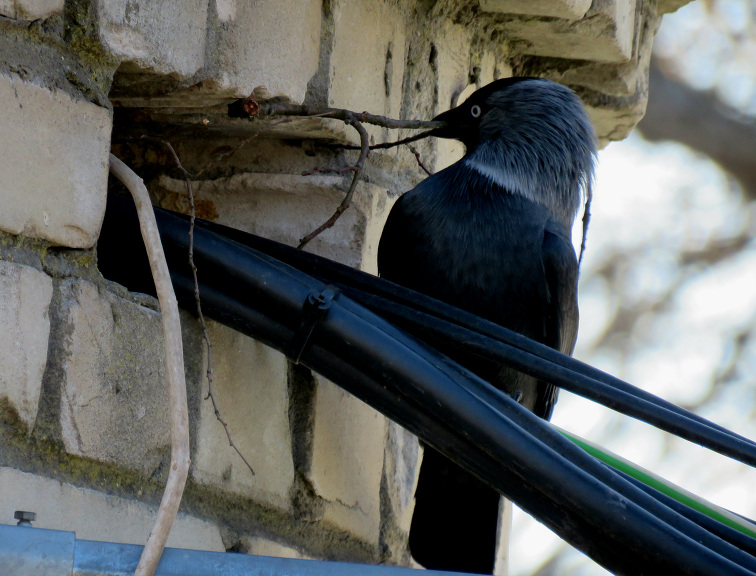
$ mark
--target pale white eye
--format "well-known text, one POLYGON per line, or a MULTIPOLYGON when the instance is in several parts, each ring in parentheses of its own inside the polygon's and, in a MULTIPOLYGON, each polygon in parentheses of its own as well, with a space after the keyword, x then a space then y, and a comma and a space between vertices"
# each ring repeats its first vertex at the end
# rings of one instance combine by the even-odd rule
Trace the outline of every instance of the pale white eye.
POLYGON ((470 110, 472 117, 477 118, 481 115, 481 109, 479 105, 473 105, 470 110))

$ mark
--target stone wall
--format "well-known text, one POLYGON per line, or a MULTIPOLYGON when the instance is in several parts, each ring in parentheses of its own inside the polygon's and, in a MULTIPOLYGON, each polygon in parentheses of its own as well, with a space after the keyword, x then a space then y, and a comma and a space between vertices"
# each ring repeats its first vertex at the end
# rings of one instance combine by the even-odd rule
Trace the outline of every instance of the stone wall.
MULTIPOLYGON (((193 177, 199 216, 292 244, 327 218, 342 199, 350 176, 300 174, 316 166, 341 167, 354 161, 353 154, 331 145, 357 141, 345 125, 326 119, 246 120, 228 118, 226 104, 250 94, 408 118, 430 118, 478 86, 507 75, 539 75, 567 84, 583 97, 603 143, 624 138, 645 112, 649 50, 660 19, 654 0, 358 0, 180 0, 0 0, 0 523, 11 523, 15 509, 37 511, 37 526, 76 531, 79 538, 144 543, 166 478, 169 444, 159 313, 154 298, 130 292, 99 275, 95 248, 105 208, 110 149, 144 177, 156 205, 187 212, 185 181, 164 144, 141 136, 170 142, 193 177)), ((253 477, 230 447, 207 399, 206 354, 197 322, 187 313, 182 315, 192 438, 192 467, 180 518, 168 545, 273 555, 409 564, 406 541, 420 451, 415 438, 321 377, 288 362, 280 353, 211 321, 216 396, 236 443, 258 472, 253 477)), ((424 177, 412 154, 404 148, 371 155, 352 208, 307 249, 373 273, 379 234, 393 200, 424 177)), ((460 154, 459 145, 424 141, 417 146, 427 165, 442 166, 460 154)), ((374 142, 405 135, 370 127, 374 142)))

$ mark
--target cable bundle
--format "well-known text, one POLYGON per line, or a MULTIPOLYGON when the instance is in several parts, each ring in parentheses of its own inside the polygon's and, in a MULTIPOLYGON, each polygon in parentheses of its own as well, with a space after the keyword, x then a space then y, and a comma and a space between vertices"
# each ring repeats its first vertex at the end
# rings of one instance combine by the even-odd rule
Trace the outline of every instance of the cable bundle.
MULTIPOLYGON (((194 231, 194 257, 199 273, 204 314, 292 356, 292 340, 300 362, 344 388, 495 488, 568 542, 614 573, 623 574, 655 573, 756 575, 756 540, 684 506, 596 460, 514 401, 433 347, 493 359, 753 466, 756 462, 755 443, 578 361, 496 325, 435 300, 320 257, 226 227, 199 221, 194 231), (327 299, 327 312, 312 319, 305 302, 323 303, 327 299)), ((102 274, 134 291, 154 293, 144 255, 134 250, 139 245, 135 211, 129 199, 111 194, 98 248, 102 274)), ((189 310, 194 308, 194 285, 187 261, 189 224, 185 217, 156 208, 156 215, 179 303, 189 310)))

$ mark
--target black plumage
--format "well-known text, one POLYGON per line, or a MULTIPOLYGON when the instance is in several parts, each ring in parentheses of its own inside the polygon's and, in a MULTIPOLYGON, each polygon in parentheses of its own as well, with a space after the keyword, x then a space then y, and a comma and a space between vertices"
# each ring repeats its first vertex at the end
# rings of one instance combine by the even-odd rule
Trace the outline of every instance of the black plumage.
MULTIPOLYGON (((486 318, 567 354, 572 354, 578 326, 577 289, 578 264, 571 241, 571 231, 583 192, 592 177, 596 151, 594 131, 579 99, 570 89, 544 79, 511 78, 497 81, 475 92, 463 104, 436 117, 447 124, 434 132, 436 136, 461 140, 467 152, 460 161, 426 179, 396 202, 387 220, 379 246, 378 265, 380 276, 486 318)), ((493 568, 499 495, 430 448, 426 448, 419 479, 409 544, 414 557, 427 568, 491 573, 493 568)), ((542 417, 550 419, 558 391, 552 386, 490 362, 456 355, 456 359, 542 417)))

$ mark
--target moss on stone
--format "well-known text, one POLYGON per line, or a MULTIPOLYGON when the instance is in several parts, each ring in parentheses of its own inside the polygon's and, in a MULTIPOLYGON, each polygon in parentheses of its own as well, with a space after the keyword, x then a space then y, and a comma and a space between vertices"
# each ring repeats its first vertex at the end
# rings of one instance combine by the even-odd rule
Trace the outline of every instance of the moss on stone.
MULTIPOLYGON (((215 488, 195 482, 189 479, 182 500, 182 511, 212 522, 219 526, 229 544, 245 535, 256 534, 270 534, 306 551, 309 555, 326 559, 372 562, 378 559, 378 551, 372 546, 344 531, 326 523, 307 523, 284 510, 261 504, 251 499, 229 494, 215 488)), ((114 496, 158 506, 162 496, 167 466, 159 473, 148 478, 132 470, 66 453, 60 443, 38 434, 29 435, 27 427, 7 399, 0 397, 0 465, 59 480, 79 487, 94 489, 114 496)))

